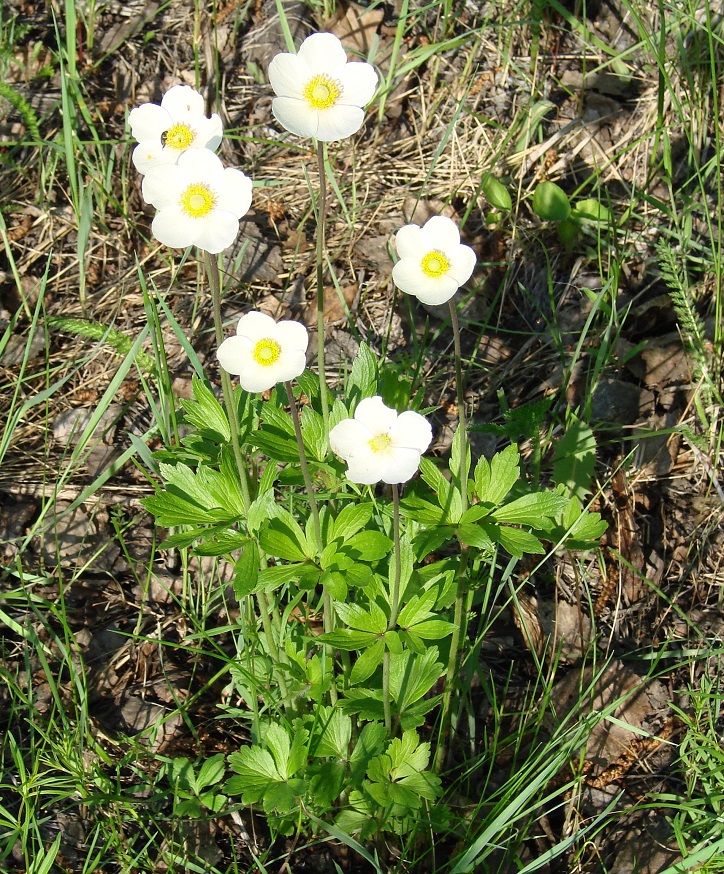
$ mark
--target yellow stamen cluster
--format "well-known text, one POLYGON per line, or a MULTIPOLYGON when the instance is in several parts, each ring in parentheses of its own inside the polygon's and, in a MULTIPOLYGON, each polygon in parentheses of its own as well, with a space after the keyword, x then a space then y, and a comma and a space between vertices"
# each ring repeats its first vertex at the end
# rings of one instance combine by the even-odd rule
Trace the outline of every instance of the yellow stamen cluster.
POLYGON ((162 145, 177 150, 183 150, 189 148, 195 140, 195 133, 188 125, 181 123, 176 123, 169 129, 162 134, 162 145))
POLYGON ((216 203, 216 193, 210 189, 207 185, 200 183, 193 183, 187 187, 180 197, 180 205, 185 214, 192 218, 200 218, 212 211, 216 203))
POLYGON ((262 366, 269 366, 275 363, 278 359, 281 353, 281 347, 274 339, 263 339, 258 341, 254 347, 252 354, 255 361, 262 366))
POLYGON ((443 253, 438 250, 431 250, 421 260, 421 268, 423 273, 430 278, 438 278, 446 273, 449 269, 451 265, 449 260, 443 253))
POLYGON ((367 442, 373 452, 377 453, 385 451, 389 446, 391 442, 390 437, 386 434, 379 434, 367 442))
POLYGON ((342 91, 340 83, 329 76, 325 74, 318 74, 309 80, 306 84, 303 91, 304 97, 311 107, 318 110, 328 109, 334 105, 341 95, 342 91))

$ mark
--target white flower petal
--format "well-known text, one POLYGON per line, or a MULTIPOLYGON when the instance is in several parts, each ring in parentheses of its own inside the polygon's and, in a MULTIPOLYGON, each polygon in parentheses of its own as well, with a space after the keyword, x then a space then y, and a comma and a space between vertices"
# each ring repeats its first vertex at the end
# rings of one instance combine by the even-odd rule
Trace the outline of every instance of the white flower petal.
POLYGON ((324 72, 329 73, 333 72, 347 63, 347 57, 344 49, 339 39, 331 33, 317 33, 311 35, 304 40, 298 51, 298 56, 308 67, 312 73, 324 72))
POLYGON ((167 111, 157 104, 147 103, 133 109, 129 114, 128 123, 131 128, 132 136, 140 142, 147 140, 158 140, 159 144, 162 133, 170 127, 172 123, 171 117, 167 111))
POLYGON ((287 130, 299 136, 306 137, 316 136, 319 111, 310 108, 304 100, 291 97, 280 96, 273 99, 272 104, 272 112, 277 121, 287 130))
POLYGON ((344 460, 347 461, 348 467, 346 474, 347 479, 354 483, 372 485, 378 483, 382 478, 382 474, 384 470, 381 465, 378 455, 370 450, 368 453, 344 460))
POLYGON ((390 447, 386 452, 380 454, 379 479, 388 484, 400 484, 406 482, 417 472, 420 461, 420 453, 413 449, 395 448, 390 447))
POLYGON ((291 351, 301 352, 305 356, 308 347, 309 339, 307 328, 299 322, 291 320, 284 320, 275 324, 275 337, 282 347, 291 351))
POLYGON ((259 311, 251 311, 240 318, 237 327, 237 335, 245 338, 252 346, 260 340, 273 337, 276 331, 276 322, 272 317, 259 311))
POLYGON ((357 132, 363 124, 365 115, 363 109, 357 106, 350 106, 339 103, 329 109, 317 111, 317 129, 315 135, 319 141, 330 142, 346 138, 357 132))
POLYGON ((305 352, 298 350, 290 350, 282 347, 282 352, 278 361, 267 368, 272 379, 269 387, 278 383, 291 381, 301 375, 304 371, 306 367, 306 356, 305 352))
POLYGON ((164 95, 161 102, 161 107, 168 112, 174 121, 184 121, 205 115, 205 105, 203 96, 194 89, 187 85, 177 85, 170 88, 164 95))
POLYGON ((427 248, 435 248, 445 252, 447 254, 449 249, 453 249, 460 244, 460 235, 458 227, 453 220, 445 216, 438 215, 430 218, 425 224, 422 229, 422 234, 427 248))
POLYGON ((210 118, 202 117, 193 120, 193 128, 195 136, 192 148, 206 148, 210 150, 215 151, 221 143, 223 136, 223 126, 220 118, 218 114, 213 114, 210 118))
POLYGON ((247 341, 236 336, 232 336, 225 339, 220 345, 217 351, 217 358, 222 368, 229 373, 238 376, 248 365, 250 361, 252 361, 250 348, 247 341))
POLYGON ((299 56, 288 53, 280 53, 273 58, 268 69, 270 83, 276 95, 303 99, 303 89, 304 85, 312 75, 306 63, 299 56))
POLYGON ((232 213, 216 209, 203 218, 191 219, 198 226, 193 242, 199 248, 212 254, 216 254, 230 247, 233 243, 239 231, 239 222, 237 217, 232 213))
POLYGON ((185 248, 194 243, 197 231, 195 220, 190 218, 184 214, 179 206, 168 206, 157 213, 152 223, 152 233, 160 242, 173 248, 185 248))
POLYGON ((172 164, 176 162, 177 155, 171 155, 161 144, 159 139, 142 141, 135 149, 132 154, 132 161, 139 173, 144 174, 153 168, 165 164, 172 164))
POLYGON ((144 200, 158 209, 173 205, 178 206, 180 196, 186 185, 184 174, 176 164, 157 164, 148 170, 142 182, 142 193, 144 200))
POLYGON ((367 63, 359 62, 348 63, 337 73, 336 77, 342 85, 342 93, 339 99, 339 105, 355 105, 359 107, 364 107, 371 101, 378 84, 378 75, 373 66, 367 63))
POLYGON ((225 168, 223 172, 223 177, 217 193, 217 208, 233 213, 238 218, 243 217, 248 211, 251 205, 252 197, 252 180, 241 171, 231 168, 225 168))
POLYGON ((399 415, 389 432, 389 436, 395 449, 411 449, 421 454, 427 450, 432 440, 432 427, 425 417, 414 411, 405 411, 399 415))
POLYGON ((422 235, 422 230, 417 224, 408 224, 396 232, 395 239, 395 248, 398 254, 401 259, 421 259, 426 252, 425 245, 422 235))
POLYGON ((394 283, 404 292, 414 296, 424 303, 434 305, 442 304, 449 300, 453 297, 459 286, 455 279, 448 274, 438 277, 428 277, 422 270, 418 262, 406 259, 400 261, 394 266, 392 274, 394 283))
POLYGON ((397 411, 386 406, 379 395, 361 400, 356 409, 354 419, 365 426, 373 436, 387 434, 394 424, 398 416, 397 411))
POLYGON ((203 182, 216 189, 222 186, 220 184, 223 177, 223 165, 219 157, 209 149, 188 149, 179 156, 178 166, 188 177, 190 182, 203 182))
POLYGON ((448 273, 459 285, 463 284, 469 279, 473 272, 477 262, 477 258, 473 249, 466 245, 460 245, 455 250, 447 252, 450 262, 450 267, 448 273))
POLYGON ((363 447, 368 444, 373 435, 365 425, 356 419, 347 418, 343 420, 331 429, 329 433, 329 441, 332 451, 346 461, 363 451, 363 447))

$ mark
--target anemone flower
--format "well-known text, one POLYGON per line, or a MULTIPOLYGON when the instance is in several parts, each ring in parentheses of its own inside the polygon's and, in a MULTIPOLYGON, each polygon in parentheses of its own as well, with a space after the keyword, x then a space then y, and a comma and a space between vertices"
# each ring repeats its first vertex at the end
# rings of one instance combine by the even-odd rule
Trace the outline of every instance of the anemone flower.
POLYGON ((362 62, 348 63, 346 54, 339 39, 331 33, 316 33, 304 40, 297 54, 280 53, 273 58, 269 67, 269 79, 276 96, 272 103, 272 110, 275 117, 288 131, 303 137, 313 137, 321 141, 335 141, 351 136, 360 128, 364 120, 363 108, 371 99, 378 84, 378 76, 372 65, 362 62))
POLYGON ((414 411, 407 411, 400 414, 385 405, 379 396, 363 399, 357 406, 354 417, 341 421, 330 431, 329 438, 331 449, 348 464, 347 477, 350 481, 360 484, 374 484, 381 481, 390 484, 400 484, 410 479, 418 469, 422 453, 426 451, 432 439, 432 429, 426 418, 414 411))
POLYGON ((220 252, 232 244, 239 230, 239 220, 248 210, 251 204, 252 182, 243 172, 232 168, 224 168, 220 159, 208 149, 191 149, 180 156, 177 164, 162 164, 150 169, 143 179, 142 192, 144 199, 158 210, 152 224, 152 234, 162 243, 174 248, 184 248, 193 244, 212 254, 220 252))
POLYGON ((471 277, 477 259, 472 248, 460 243, 460 235, 457 226, 451 219, 444 216, 434 216, 422 227, 414 224, 406 225, 396 233, 395 246, 400 259, 395 265, 392 273, 393 281, 402 291, 415 296, 423 303, 431 305, 440 305, 450 300, 461 285, 471 277))
POLYGON ((277 322, 269 316, 258 311, 251 311, 239 319, 236 335, 223 340, 216 353, 222 368, 230 374, 238 376, 242 388, 249 392, 262 392, 281 382, 287 382, 301 375, 306 365, 306 352, 308 344, 308 332, 304 325, 296 321, 286 320, 277 322))
POLYGON ((146 103, 132 110, 128 119, 132 134, 139 142, 132 155, 133 164, 142 175, 156 165, 176 163, 181 154, 188 149, 216 149, 222 140, 222 124, 219 115, 213 114, 210 118, 206 116, 203 96, 188 85, 176 85, 169 89, 162 98, 161 104, 146 103))

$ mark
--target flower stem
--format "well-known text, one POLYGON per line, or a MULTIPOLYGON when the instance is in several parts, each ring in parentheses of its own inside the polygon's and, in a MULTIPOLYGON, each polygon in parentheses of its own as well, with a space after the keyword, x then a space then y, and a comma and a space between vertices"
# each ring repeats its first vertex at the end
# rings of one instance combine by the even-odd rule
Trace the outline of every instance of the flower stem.
MULTIPOLYGON (((453 628, 450 643, 450 651, 446 673, 441 713, 441 725, 434 765, 436 773, 440 773, 445 761, 452 717, 451 703, 459 671, 462 644, 466 636, 467 614, 464 608, 465 599, 468 592, 467 567, 468 563, 468 546, 461 544, 460 564, 457 577, 456 597, 454 605, 453 628)), ((468 471, 467 467, 468 441, 459 319, 455 302, 452 298, 449 302, 454 344, 457 395, 459 415, 458 430, 460 430, 460 468, 458 472, 461 499, 462 513, 466 512, 468 505, 468 471)))
POLYGON ((307 494, 309 499, 313 520, 317 551, 321 554, 323 547, 321 528, 318 507, 307 461, 301 428, 300 418, 290 381, 285 381, 285 386, 296 436, 298 447, 300 464, 307 494))
MULTIPOLYGON (((311 509, 315 534, 317 553, 320 557, 324 548, 319 513, 313 485, 307 461, 299 414, 294 397, 291 383, 286 380, 285 385, 297 442, 301 469, 311 509)), ((325 585, 323 587, 323 618, 325 634, 332 632, 334 627, 334 616, 331 597, 325 585)), ((337 703, 337 691, 333 680, 330 689, 330 698, 333 705, 337 703)), ((333 649, 330 645, 326 650, 333 664, 333 649)))
MULTIPOLYGON (((246 460, 241 450, 239 439, 239 427, 235 399, 230 377, 228 373, 221 368, 221 378, 222 388, 230 429, 232 447, 240 482, 244 506, 247 510, 251 502, 247 474, 247 467, 246 460)), ((218 259, 209 253, 204 251, 204 261, 212 299, 216 345, 218 349, 224 339, 223 326, 221 312, 221 277, 218 259)))
MULTIPOLYGON (((398 484, 392 484, 393 511, 394 568, 390 614, 388 625, 388 631, 394 631, 399 613, 401 567, 400 528, 399 493, 398 484)), ((390 693, 390 668, 391 656, 390 651, 386 646, 383 657, 383 701, 385 724, 388 734, 392 734, 392 723, 390 693)))
POLYGON ((321 403, 325 432, 329 434, 329 403, 327 389, 325 363, 324 293, 324 262, 326 255, 326 229, 327 195, 324 144, 318 141, 317 150, 319 178, 319 191, 317 211, 316 268, 317 300, 317 356, 321 403))

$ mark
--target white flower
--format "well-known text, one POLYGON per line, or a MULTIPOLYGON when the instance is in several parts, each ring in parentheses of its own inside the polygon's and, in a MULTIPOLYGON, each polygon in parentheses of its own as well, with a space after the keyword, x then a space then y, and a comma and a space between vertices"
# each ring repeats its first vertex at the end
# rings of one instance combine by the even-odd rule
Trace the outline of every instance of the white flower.
POLYGON ((329 438, 331 449, 348 464, 347 477, 352 482, 363 484, 372 484, 382 481, 389 484, 398 484, 408 481, 418 469, 421 455, 428 447, 432 438, 432 430, 428 421, 417 412, 407 411, 400 414, 385 405, 378 395, 361 401, 357 407, 353 419, 342 420, 330 431, 329 438))
POLYGON ((289 320, 277 322, 269 316, 258 311, 253 311, 242 316, 237 327, 237 334, 224 340, 217 351, 217 357, 223 369, 239 378, 242 388, 249 392, 265 391, 280 382, 286 382, 301 375, 305 368, 308 339, 307 329, 301 323, 289 320))
POLYGON ((437 305, 445 303, 452 298, 460 286, 470 278, 476 263, 476 257, 472 248, 460 243, 459 229, 452 220, 443 216, 433 216, 422 228, 414 224, 406 225, 396 233, 395 246, 400 259, 394 266, 392 276, 395 283, 402 291, 415 296, 425 304, 437 305))
POLYGON ((269 68, 269 80, 277 97, 273 99, 272 110, 276 119, 289 131, 302 137, 314 137, 322 141, 340 140, 352 135, 360 128, 364 120, 363 108, 371 99, 378 84, 378 76, 372 65, 363 62, 349 63, 339 38, 329 33, 317 33, 305 39, 297 54, 281 53, 272 58, 269 68))
POLYGON ((142 192, 144 199, 159 210, 152 223, 152 233, 162 243, 174 248, 184 248, 193 244, 210 253, 218 253, 232 244, 239 230, 239 220, 251 206, 252 182, 243 172, 232 168, 224 168, 220 159, 208 149, 190 149, 181 155, 176 164, 162 164, 150 169, 143 179, 142 192))
POLYGON ((189 86, 177 85, 169 89, 162 98, 161 104, 146 103, 132 110, 128 119, 133 137, 140 141, 131 156, 136 169, 143 174, 151 168, 160 164, 174 164, 186 149, 216 149, 222 140, 222 121, 216 113, 209 118, 205 116, 204 100, 202 95, 189 86))

